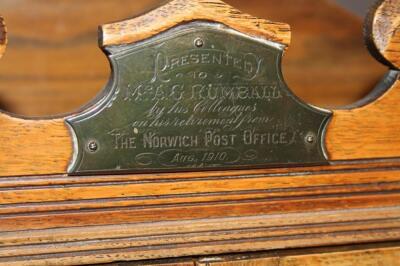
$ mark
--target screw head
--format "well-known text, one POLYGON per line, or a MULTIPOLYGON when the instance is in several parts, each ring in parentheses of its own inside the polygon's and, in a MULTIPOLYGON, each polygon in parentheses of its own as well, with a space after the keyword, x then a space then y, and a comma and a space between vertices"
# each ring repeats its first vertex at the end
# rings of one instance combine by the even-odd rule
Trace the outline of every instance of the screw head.
POLYGON ((315 142, 315 137, 316 139, 315 135, 310 133, 310 134, 307 135, 305 139, 307 143, 312 144, 315 142))
POLYGON ((204 41, 200 38, 196 38, 198 39, 195 39, 194 43, 196 47, 200 48, 204 46, 204 41))
POLYGON ((90 141, 87 146, 88 150, 93 153, 97 151, 99 146, 98 145, 96 141, 90 141))

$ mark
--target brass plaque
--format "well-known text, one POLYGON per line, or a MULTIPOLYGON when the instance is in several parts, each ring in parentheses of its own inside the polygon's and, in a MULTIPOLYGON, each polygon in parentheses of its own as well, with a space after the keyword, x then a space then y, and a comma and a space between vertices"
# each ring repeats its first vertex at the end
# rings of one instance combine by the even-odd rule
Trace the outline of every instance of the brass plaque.
POLYGON ((76 140, 76 153, 69 170, 71 174, 194 170, 199 169, 225 169, 312 164, 326 163, 323 144, 324 131, 331 114, 303 103, 291 93, 282 79, 281 64, 283 48, 277 44, 249 37, 218 24, 197 22, 177 27, 141 43, 107 48, 113 71, 112 79, 104 91, 102 99, 88 111, 68 119, 76 140))

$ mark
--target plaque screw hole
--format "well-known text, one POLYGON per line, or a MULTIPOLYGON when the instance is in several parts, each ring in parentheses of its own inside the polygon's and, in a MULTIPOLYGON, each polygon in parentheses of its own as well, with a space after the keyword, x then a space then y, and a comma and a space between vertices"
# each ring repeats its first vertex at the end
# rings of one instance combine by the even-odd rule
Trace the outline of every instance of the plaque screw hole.
POLYGON ((204 41, 200 38, 196 38, 198 39, 195 39, 194 43, 196 47, 200 48, 204 46, 204 41))
POLYGON ((90 141, 87 146, 89 151, 89 152, 94 153, 98 150, 99 147, 96 141, 90 141))

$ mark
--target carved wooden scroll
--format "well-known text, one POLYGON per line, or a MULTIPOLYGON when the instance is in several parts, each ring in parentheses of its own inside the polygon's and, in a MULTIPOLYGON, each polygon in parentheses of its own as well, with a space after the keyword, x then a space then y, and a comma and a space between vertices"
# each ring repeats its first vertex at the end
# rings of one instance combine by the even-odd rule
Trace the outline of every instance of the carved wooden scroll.
POLYGON ((399 43, 400 33, 400 9, 399 2, 395 0, 388 1, 379 1, 371 11, 366 22, 366 35, 368 47, 370 48, 371 52, 377 59, 391 67, 397 69, 400 67, 400 47, 399 43))

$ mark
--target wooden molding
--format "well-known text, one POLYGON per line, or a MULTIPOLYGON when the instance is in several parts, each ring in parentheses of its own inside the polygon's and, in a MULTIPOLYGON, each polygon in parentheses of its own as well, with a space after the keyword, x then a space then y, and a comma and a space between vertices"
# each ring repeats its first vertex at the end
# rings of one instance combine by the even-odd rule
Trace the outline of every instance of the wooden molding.
POLYGON ((75 177, 57 176, 5 178, 0 178, 0 200, 2 204, 0 216, 0 265, 23 265, 28 262, 35 265, 68 265, 102 263, 115 261, 138 260, 219 254, 237 252, 262 251, 286 248, 300 248, 324 245, 337 245, 399 240, 400 236, 400 210, 398 205, 400 184, 400 162, 383 164, 326 166, 306 169, 229 171, 194 173, 75 177))
MULTIPOLYGON (((191 266, 318 266, 341 266, 346 265, 369 266, 376 265, 397 266, 400 259, 400 249, 398 241, 393 243, 379 244, 358 245, 324 248, 314 248, 291 250, 290 251, 284 250, 273 252, 244 254, 227 256, 223 256, 203 257, 192 262, 191 266)), ((176 266, 185 266, 190 265, 180 261, 176 261, 176 266)), ((146 266, 151 264, 142 264, 146 266)))
POLYGON ((177 25, 197 20, 219 22, 239 31, 244 32, 250 35, 261 38, 288 46, 291 38, 290 30, 290 26, 283 23, 279 23, 257 18, 239 11, 219 0, 173 0, 165 5, 134 19, 124 21, 101 26, 101 46, 108 46, 126 44, 137 42, 151 37, 177 25))

